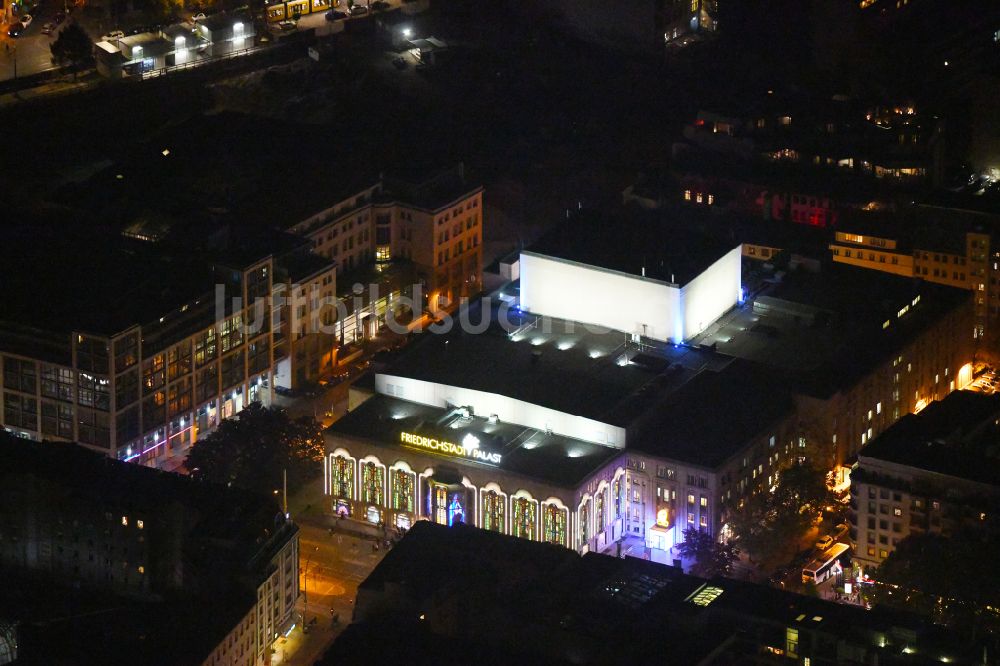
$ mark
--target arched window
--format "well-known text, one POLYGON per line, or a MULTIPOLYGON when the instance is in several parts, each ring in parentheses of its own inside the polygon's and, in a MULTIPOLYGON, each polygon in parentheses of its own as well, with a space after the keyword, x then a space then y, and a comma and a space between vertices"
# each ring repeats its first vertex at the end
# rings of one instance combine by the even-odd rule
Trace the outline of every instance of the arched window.
POLYGON ((332 459, 331 470, 331 496, 349 499, 353 499, 354 477, 354 461, 343 456, 336 456, 332 459))
POLYGON ((566 530, 568 513, 567 510, 552 504, 546 504, 543 509, 543 541, 566 546, 566 530))
POLYGON ((364 503, 382 506, 384 500, 383 491, 385 478, 384 475, 384 468, 371 461, 361 464, 361 473, 362 479, 361 498, 364 503))
POLYGON ((605 501, 606 489, 602 489, 596 494, 595 501, 595 507, 596 523, 595 532, 600 533, 604 528, 606 520, 605 511, 605 501))
POLYGON ((623 500, 621 477, 619 477, 614 479, 612 486, 612 495, 614 506, 614 513, 613 518, 617 519, 622 516, 623 500))
POLYGON ((579 525, 580 539, 581 543, 586 543, 591 536, 589 527, 590 507, 590 501, 589 499, 579 508, 579 525))
POLYGON ((392 508, 397 511, 412 513, 414 512, 414 474, 403 469, 396 469, 391 472, 392 494, 392 508))
POLYGON ((535 539, 537 525, 536 508, 536 501, 523 497, 516 497, 511 500, 512 516, 512 534, 519 537, 527 539, 535 539))
POLYGON ((487 530, 497 531, 503 533, 505 525, 505 497, 492 489, 484 493, 482 499, 483 522, 482 527, 487 530))
POLYGON ((448 506, 447 487, 436 485, 432 487, 434 509, 433 514, 435 522, 442 525, 449 525, 448 514, 448 506))

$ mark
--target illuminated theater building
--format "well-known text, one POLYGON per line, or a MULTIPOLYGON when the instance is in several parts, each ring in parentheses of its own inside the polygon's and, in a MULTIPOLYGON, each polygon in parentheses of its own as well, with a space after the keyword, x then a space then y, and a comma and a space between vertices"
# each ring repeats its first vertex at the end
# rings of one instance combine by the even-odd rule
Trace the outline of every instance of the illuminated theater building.
MULTIPOLYGON (((359 519, 405 527, 422 518, 446 525, 459 521, 534 540, 553 542, 579 550, 601 550, 629 534, 641 539, 659 538, 648 529, 647 512, 659 513, 663 551, 676 541, 672 527, 679 517, 688 525, 687 512, 656 505, 656 486, 645 479, 647 462, 639 448, 626 452, 627 441, 639 445, 650 407, 700 374, 713 378, 732 364, 733 359, 675 344, 698 332, 739 301, 740 249, 700 240, 698 256, 648 253, 646 266, 611 255, 587 254, 586 248, 567 243, 556 233, 520 256, 520 310, 478 334, 456 330, 446 335, 428 334, 390 369, 375 375, 375 395, 326 430, 328 454, 324 464, 325 486, 333 511, 359 519), (605 299, 620 293, 618 307, 592 308, 597 291, 605 299)), ((671 463, 681 480, 692 478, 700 497, 712 491, 704 479, 716 476, 694 459, 671 463)), ((691 509, 695 524, 716 525, 720 509, 715 496, 691 509)))
POLYGON ((397 361, 375 373, 373 395, 326 430, 325 487, 331 510, 358 520, 407 527, 424 518, 443 525, 459 522, 584 551, 609 551, 618 541, 649 548, 653 560, 666 561, 688 526, 726 537, 729 517, 752 494, 775 486, 780 469, 808 455, 824 455, 823 465, 853 454, 848 445, 859 437, 853 417, 829 423, 810 414, 853 414, 852 405, 872 403, 872 412, 863 414, 865 430, 886 427, 913 407, 903 391, 947 393, 962 386, 950 378, 971 358, 971 346, 938 344, 968 330, 969 293, 840 266, 818 274, 793 275, 742 303, 741 249, 650 225, 632 226, 581 215, 522 252, 511 283, 489 307, 490 322, 474 303, 465 318, 478 330, 425 333, 397 361), (881 293, 880 300, 844 307, 823 295, 846 279, 863 281, 849 293, 881 293), (901 355, 909 376, 883 386, 884 367, 899 369, 901 355))

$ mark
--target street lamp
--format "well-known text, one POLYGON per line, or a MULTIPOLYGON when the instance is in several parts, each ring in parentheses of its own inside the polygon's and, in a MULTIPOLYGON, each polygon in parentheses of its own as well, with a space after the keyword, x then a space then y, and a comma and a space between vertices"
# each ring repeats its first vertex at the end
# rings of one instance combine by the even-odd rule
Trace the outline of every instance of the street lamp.
POLYGON ((412 35, 412 31, 411 28, 407 27, 402 29, 402 33, 404 37, 408 38, 412 35))
POLYGON ((302 621, 303 633, 307 633, 308 592, 308 572, 309 564, 313 556, 319 550, 319 546, 314 546, 307 557, 305 566, 303 570, 303 610, 302 621))

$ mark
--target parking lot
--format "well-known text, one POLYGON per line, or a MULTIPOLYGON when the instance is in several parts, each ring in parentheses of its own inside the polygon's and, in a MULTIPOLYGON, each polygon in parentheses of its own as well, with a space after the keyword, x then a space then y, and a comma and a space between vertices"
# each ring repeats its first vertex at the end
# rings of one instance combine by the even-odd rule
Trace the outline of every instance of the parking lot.
POLYGON ((985 372, 976 377, 965 389, 988 394, 994 394, 1000 386, 1000 381, 995 370, 991 368, 987 368, 985 372))

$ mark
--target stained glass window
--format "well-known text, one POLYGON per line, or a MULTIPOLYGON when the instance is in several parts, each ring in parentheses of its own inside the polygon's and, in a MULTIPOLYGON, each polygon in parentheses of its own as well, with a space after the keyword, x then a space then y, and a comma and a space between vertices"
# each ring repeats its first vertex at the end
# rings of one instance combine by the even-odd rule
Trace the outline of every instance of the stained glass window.
POLYGON ((504 497, 495 491, 490 490, 483 495, 483 528, 488 530, 504 532, 504 497))
POLYGON ((448 502, 446 486, 432 486, 433 508, 432 514, 436 523, 444 525, 448 524, 447 506, 448 502))
POLYGON ((399 469, 392 471, 392 508, 398 511, 402 511, 410 513, 414 513, 414 474, 404 470, 399 469))
POLYGON ((362 502, 380 506, 383 504, 384 472, 384 468, 375 464, 374 462, 368 462, 361 465, 362 487, 362 502))
POLYGON ((566 546, 566 539, 567 511, 556 506, 549 504, 544 507, 543 512, 543 540, 548 542, 566 546))
POLYGON ((331 496, 353 499, 354 475, 354 462, 346 457, 338 456, 333 458, 331 473, 331 496))
POLYGON ((589 520, 590 503, 589 501, 582 505, 579 511, 580 534, 581 542, 586 542, 590 537, 590 533, 588 528, 589 520))
POLYGON ((513 521, 512 522, 512 534, 519 537, 529 539, 534 539, 536 532, 536 503, 532 500, 521 497, 511 499, 513 521))
POLYGON ((461 493, 452 493, 449 498, 447 513, 447 524, 451 526, 457 523, 464 523, 464 512, 463 499, 461 493))

